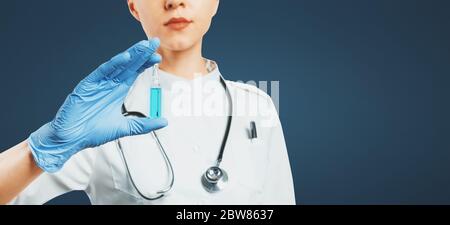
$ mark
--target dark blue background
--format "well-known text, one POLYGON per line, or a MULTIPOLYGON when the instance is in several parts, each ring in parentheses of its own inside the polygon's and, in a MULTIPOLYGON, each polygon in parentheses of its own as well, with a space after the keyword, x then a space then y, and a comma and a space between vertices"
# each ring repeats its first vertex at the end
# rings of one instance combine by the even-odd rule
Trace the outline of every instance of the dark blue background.
MULTIPOLYGON (((449 92, 450 32, 449 0, 318 0, 236 1, 222 0, 219 12, 205 41, 204 56, 217 60, 224 75, 231 80, 281 80, 280 116, 283 124, 295 181, 297 203, 305 204, 450 204, 449 92)), ((29 134, 51 119, 67 95, 80 80, 98 65, 137 41, 146 38, 140 26, 129 14, 124 0, 68 1, 47 0, 43 1, 4 1, 0 9, 1 114, 0 149, 6 149, 27 138, 29 134)), ((88 203, 86 196, 78 191, 55 199, 49 203, 78 204, 88 203)))

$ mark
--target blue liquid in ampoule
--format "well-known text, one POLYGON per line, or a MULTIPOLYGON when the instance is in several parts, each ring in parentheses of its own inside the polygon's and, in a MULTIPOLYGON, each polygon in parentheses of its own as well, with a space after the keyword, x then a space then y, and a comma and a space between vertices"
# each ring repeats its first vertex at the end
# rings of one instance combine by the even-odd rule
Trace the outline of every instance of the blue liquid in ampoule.
POLYGON ((162 117, 161 116, 161 105, 162 95, 161 97, 162 92, 161 87, 151 87, 150 94, 150 117, 154 119, 162 117))

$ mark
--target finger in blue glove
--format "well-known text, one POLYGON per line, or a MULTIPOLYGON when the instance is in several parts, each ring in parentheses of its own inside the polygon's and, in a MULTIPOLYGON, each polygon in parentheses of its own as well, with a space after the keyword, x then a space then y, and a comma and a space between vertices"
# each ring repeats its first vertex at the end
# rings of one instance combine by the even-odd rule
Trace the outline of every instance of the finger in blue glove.
POLYGON ((47 172, 53 173, 59 171, 68 159, 81 150, 98 146, 125 136, 144 134, 167 126, 167 119, 133 118, 127 118, 122 115, 121 108, 124 100, 130 88, 140 73, 146 69, 161 61, 161 56, 155 53, 160 44, 159 39, 154 39, 141 41, 124 52, 119 54, 100 66, 80 82, 68 96, 53 120, 31 134, 28 140, 33 156, 38 166, 47 172))

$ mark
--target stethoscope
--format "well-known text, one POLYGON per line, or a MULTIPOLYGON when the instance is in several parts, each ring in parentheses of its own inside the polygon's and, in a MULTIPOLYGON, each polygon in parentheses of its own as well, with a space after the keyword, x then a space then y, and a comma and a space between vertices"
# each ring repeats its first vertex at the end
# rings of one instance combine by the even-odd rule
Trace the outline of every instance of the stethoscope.
MULTIPOLYGON (((224 78, 220 75, 220 81, 224 88, 228 98, 229 104, 229 113, 226 127, 224 137, 222 140, 220 151, 217 158, 214 166, 209 167, 201 177, 201 182, 204 189, 210 193, 215 193, 223 190, 228 182, 228 174, 220 165, 222 161, 225 148, 230 131, 232 119, 233 109, 232 97, 224 78)), ((162 197, 172 189, 175 179, 173 167, 159 138, 156 131, 152 131, 152 135, 155 140, 168 168, 170 172, 170 181, 167 187, 156 192, 150 196, 143 194, 137 186, 130 171, 127 160, 124 153, 122 145, 119 138, 116 142, 124 163, 129 178, 134 188, 141 197, 147 200, 156 200, 162 197)), ((145 115, 139 112, 135 112, 127 111, 125 105, 122 105, 122 115, 127 116, 146 117, 145 115)))

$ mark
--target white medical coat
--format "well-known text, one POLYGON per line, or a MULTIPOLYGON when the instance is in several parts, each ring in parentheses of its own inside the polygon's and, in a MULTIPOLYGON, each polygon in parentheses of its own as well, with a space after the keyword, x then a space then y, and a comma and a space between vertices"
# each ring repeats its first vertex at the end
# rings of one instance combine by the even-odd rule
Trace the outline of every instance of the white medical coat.
MULTIPOLYGON (((110 142, 95 148, 86 149, 73 156, 58 173, 50 174, 43 174, 30 184, 11 204, 42 204, 60 195, 75 190, 82 190, 86 192, 92 204, 277 204, 295 204, 294 188, 289 160, 281 124, 274 104, 268 95, 254 86, 236 82, 226 81, 233 100, 233 119, 221 166, 228 173, 229 182, 223 191, 216 193, 209 193, 204 190, 200 179, 206 169, 215 164, 224 135, 229 109, 226 93, 219 81, 220 70, 216 67, 211 73, 191 80, 184 79, 160 70, 160 81, 163 92, 163 116, 168 119, 169 125, 157 132, 162 143, 173 166, 175 177, 173 189, 163 197, 157 200, 149 201, 142 198, 132 186, 116 142, 110 142), (250 121, 256 121, 257 139, 250 140, 250 121), (203 101, 196 101, 188 96, 196 96, 203 101)), ((162 156, 151 134, 122 138, 123 150, 136 184, 144 194, 152 193, 165 187, 169 181, 169 172, 162 156)), ((128 111, 137 111, 149 116, 149 89, 152 83, 151 75, 154 68, 150 68, 140 75, 130 90, 124 103, 128 111)))

